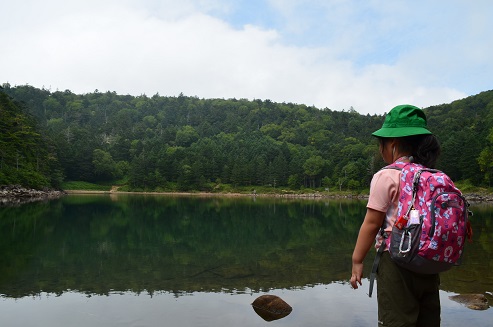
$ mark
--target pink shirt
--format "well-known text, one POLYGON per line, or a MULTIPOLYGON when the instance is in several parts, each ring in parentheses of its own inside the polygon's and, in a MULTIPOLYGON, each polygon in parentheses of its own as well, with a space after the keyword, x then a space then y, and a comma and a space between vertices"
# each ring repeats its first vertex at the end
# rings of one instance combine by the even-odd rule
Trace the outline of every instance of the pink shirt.
MULTIPOLYGON (((367 205, 367 208, 386 213, 385 224, 385 231, 391 231, 397 216, 398 200, 400 191, 399 186, 401 171, 394 169, 382 169, 373 175, 370 187, 370 193, 367 205)), ((381 244, 383 237, 378 233, 376 237, 376 243, 375 247, 378 249, 381 244)))

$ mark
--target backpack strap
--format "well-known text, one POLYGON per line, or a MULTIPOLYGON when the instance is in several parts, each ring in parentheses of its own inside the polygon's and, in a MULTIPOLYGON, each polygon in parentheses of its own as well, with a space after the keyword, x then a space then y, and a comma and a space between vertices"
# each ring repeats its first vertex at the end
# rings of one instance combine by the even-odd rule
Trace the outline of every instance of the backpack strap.
POLYGON ((372 296, 373 289, 374 285, 374 282, 376 278, 376 272, 377 272, 380 260, 385 248, 386 244, 387 233, 385 233, 382 228, 381 231, 383 238, 382 243, 379 248, 375 257, 372 268, 370 276, 369 292, 368 294, 371 299, 372 296))

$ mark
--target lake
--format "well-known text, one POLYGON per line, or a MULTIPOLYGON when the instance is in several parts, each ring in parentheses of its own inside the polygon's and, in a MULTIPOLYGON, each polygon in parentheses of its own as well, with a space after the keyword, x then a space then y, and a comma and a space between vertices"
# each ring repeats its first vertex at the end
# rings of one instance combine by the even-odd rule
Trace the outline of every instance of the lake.
MULTIPOLYGON (((0 208, 0 315, 3 326, 64 326, 241 326, 377 326, 377 297, 368 298, 368 279, 359 290, 352 290, 348 282, 351 272, 351 256, 357 234, 365 213, 365 202, 354 200, 319 199, 315 200, 254 197, 215 197, 111 194, 107 195, 69 195, 57 200, 0 208), (258 316, 250 304, 258 297, 265 294, 279 296, 292 307, 292 312, 284 318, 269 322, 258 316)), ((477 205, 472 207, 473 243, 467 244, 463 264, 441 275, 442 326, 493 326, 493 272, 493 206, 477 205), (487 310, 475 311, 451 300, 449 296, 466 293, 486 293, 491 307, 487 310)), ((367 259, 365 272, 367 277, 374 255, 373 251, 367 259)))

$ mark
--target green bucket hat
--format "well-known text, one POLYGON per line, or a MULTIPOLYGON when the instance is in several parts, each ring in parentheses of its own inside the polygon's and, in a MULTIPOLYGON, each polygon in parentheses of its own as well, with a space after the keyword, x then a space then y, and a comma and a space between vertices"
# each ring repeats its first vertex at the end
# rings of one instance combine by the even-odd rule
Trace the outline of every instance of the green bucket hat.
POLYGON ((372 133, 373 136, 390 138, 427 134, 432 134, 427 128, 427 120, 424 112, 420 108, 410 105, 400 105, 395 107, 387 114, 384 122, 381 128, 373 133, 372 133))

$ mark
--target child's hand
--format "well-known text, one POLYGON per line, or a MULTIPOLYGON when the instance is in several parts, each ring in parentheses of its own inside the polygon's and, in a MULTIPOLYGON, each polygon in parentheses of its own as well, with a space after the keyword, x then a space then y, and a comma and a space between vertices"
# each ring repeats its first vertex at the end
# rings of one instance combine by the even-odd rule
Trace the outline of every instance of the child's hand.
POLYGON ((363 263, 353 263, 352 271, 352 275, 350 281, 351 287, 354 289, 358 289, 358 283, 361 287, 362 283, 361 281, 363 270, 363 263))

